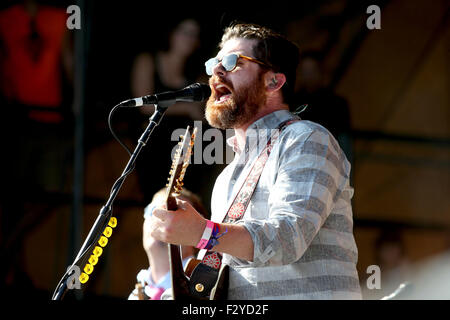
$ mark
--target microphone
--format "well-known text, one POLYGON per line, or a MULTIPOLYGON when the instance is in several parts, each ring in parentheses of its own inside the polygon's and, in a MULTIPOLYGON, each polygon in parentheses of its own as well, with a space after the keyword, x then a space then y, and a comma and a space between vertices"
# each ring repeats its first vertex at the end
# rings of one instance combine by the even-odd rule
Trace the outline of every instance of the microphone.
POLYGON ((119 105, 126 107, 139 107, 144 105, 155 104, 162 105, 163 107, 167 107, 170 105, 181 101, 186 102, 203 101, 209 98, 211 94, 211 90, 209 85, 200 83, 194 83, 182 89, 175 91, 170 91, 157 94, 149 95, 124 101, 119 105))

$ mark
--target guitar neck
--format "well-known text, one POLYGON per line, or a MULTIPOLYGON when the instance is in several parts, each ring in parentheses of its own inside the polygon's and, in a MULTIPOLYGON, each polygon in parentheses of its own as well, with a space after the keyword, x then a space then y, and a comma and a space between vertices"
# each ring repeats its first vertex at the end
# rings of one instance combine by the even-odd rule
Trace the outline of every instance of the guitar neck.
POLYGON ((177 203, 176 202, 176 198, 173 197, 169 195, 166 200, 166 204, 167 210, 174 211, 178 209, 177 203))
MULTIPOLYGON (((181 142, 178 143, 179 147, 175 153, 171 168, 167 186, 166 203, 167 210, 174 211, 178 209, 178 208, 175 196, 179 194, 182 189, 184 175, 189 162, 195 137, 196 129, 192 132, 190 127, 188 126, 184 135, 181 142)), ((173 299, 190 299, 189 284, 189 279, 186 275, 183 267, 180 246, 178 245, 168 244, 170 268, 172 279, 172 287, 173 299)))

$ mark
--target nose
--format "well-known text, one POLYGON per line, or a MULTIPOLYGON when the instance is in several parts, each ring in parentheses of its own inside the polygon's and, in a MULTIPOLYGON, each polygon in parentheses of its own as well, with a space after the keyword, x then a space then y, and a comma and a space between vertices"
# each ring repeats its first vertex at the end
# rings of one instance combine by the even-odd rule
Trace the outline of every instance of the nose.
POLYGON ((213 75, 220 76, 224 77, 223 76, 225 75, 226 71, 223 66, 221 61, 214 66, 212 72, 213 70, 213 75))

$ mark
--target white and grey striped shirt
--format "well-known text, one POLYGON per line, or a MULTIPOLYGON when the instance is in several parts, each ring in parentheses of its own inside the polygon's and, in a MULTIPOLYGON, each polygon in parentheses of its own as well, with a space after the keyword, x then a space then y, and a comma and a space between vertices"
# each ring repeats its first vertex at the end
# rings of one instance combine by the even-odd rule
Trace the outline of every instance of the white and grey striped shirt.
MULTIPOLYGON (((253 262, 246 261, 224 254, 223 261, 231 266, 230 272, 229 299, 362 299, 356 267, 357 259, 357 249, 353 234, 353 225, 351 201, 354 189, 349 185, 350 165, 335 139, 325 128, 312 122, 301 120, 287 126, 278 138, 267 161, 244 217, 236 223, 245 225, 251 236, 254 244, 254 255, 253 262)), ((296 116, 285 110, 274 112, 254 122, 248 129, 245 149, 241 152, 237 150, 235 136, 226 141, 233 147, 236 153, 233 161, 225 168, 216 181, 212 196, 212 220, 220 223, 259 153, 265 146, 271 129, 277 128, 280 123, 296 116)))

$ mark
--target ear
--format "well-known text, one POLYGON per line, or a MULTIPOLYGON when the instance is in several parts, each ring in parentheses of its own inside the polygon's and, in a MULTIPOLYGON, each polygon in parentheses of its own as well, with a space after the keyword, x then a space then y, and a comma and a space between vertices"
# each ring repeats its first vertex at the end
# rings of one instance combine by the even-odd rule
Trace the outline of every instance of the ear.
POLYGON ((282 73, 267 72, 265 75, 265 78, 266 90, 270 92, 274 92, 277 91, 282 88, 286 81, 286 76, 282 73))

